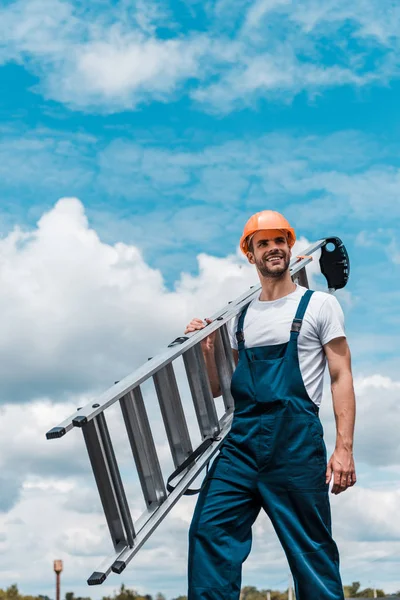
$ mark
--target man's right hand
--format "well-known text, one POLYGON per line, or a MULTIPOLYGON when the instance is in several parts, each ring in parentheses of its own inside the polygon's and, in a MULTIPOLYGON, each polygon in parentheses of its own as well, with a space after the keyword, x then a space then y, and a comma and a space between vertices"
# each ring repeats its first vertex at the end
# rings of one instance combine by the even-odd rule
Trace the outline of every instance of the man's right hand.
MULTIPOLYGON (((202 320, 198 318, 193 318, 187 326, 184 333, 186 334, 194 331, 203 329, 208 324, 209 324, 213 321, 209 319, 202 320)), ((203 352, 207 352, 214 353, 214 348, 216 332, 213 332, 203 340, 202 339, 201 345, 203 352)))

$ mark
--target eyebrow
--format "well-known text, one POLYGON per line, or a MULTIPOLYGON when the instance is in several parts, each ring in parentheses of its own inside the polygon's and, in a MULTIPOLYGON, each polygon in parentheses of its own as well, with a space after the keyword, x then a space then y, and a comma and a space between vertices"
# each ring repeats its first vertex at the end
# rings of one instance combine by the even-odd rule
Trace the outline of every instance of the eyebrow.
POLYGON ((261 239, 257 241, 257 245, 263 242, 268 242, 273 240, 274 241, 285 241, 286 238, 283 236, 278 236, 274 238, 261 238, 261 239))

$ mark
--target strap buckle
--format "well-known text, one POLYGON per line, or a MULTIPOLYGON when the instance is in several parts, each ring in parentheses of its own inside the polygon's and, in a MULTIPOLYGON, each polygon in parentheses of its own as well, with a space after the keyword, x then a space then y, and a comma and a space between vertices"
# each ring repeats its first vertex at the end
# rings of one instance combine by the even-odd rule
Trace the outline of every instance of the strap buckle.
POLYGON ((243 331, 240 331, 236 332, 236 339, 238 343, 240 343, 244 341, 244 333, 243 331))
POLYGON ((292 323, 291 332, 298 333, 300 332, 302 325, 303 320, 301 319, 295 318, 292 323))

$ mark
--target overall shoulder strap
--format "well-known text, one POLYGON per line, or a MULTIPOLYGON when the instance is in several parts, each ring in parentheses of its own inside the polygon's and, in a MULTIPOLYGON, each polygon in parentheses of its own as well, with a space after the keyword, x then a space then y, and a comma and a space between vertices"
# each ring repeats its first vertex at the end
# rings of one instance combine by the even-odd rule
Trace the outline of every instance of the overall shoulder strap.
POLYGON ((244 333, 243 331, 244 321, 249 305, 249 303, 240 314, 238 321, 237 329, 236 334, 236 338, 238 345, 238 351, 243 350, 245 346, 244 333))
POLYGON ((314 291, 310 290, 307 290, 301 299, 294 319, 292 323, 290 339, 293 340, 297 340, 299 334, 302 326, 304 316, 308 307, 309 303, 314 291))

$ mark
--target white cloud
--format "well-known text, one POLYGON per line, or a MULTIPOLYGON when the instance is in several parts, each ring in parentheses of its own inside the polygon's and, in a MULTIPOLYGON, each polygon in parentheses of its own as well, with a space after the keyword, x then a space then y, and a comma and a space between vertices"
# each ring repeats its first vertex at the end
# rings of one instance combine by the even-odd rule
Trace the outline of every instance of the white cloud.
POLYGON ((199 59, 205 52, 204 42, 201 38, 190 40, 169 40, 147 39, 142 34, 124 35, 113 31, 110 40, 96 40, 81 47, 77 53, 76 58, 61 81, 62 85, 60 90, 60 77, 55 72, 49 82, 48 93, 62 101, 84 107, 92 105, 97 106, 112 104, 115 108, 129 108, 150 100, 166 101, 171 99, 181 83, 190 78, 199 76, 199 59))
MULTIPOLYGON (((254 106, 260 98, 290 102, 300 91, 306 91, 311 97, 328 88, 349 85, 359 88, 372 84, 385 84, 392 78, 396 78, 399 72, 394 56, 398 56, 399 48, 398 26, 400 15, 398 9, 393 12, 384 10, 374 1, 361 1, 349 4, 341 0, 334 0, 323 4, 310 0, 304 0, 293 5, 285 0, 257 0, 247 5, 247 12, 241 8, 245 17, 235 36, 236 51, 228 60, 229 68, 221 69, 221 76, 210 83, 202 82, 199 88, 193 91, 192 96, 211 112, 227 113, 245 106, 254 106), (327 48, 333 50, 338 57, 334 64, 325 61, 323 55, 327 48), (367 62, 370 52, 378 48, 381 52, 380 59, 373 58, 371 64, 367 62), (358 50, 354 39, 364 46, 358 50), (343 35, 344 26, 350 32, 343 35)), ((227 5, 221 4, 227 12, 227 5)))
MULTIPOLYGON (((132 370, 134 365, 147 359, 156 344, 170 342, 200 307, 200 297, 189 290, 186 276, 177 284, 178 292, 166 290, 161 272, 146 265, 137 247, 119 243, 111 246, 101 242, 95 231, 89 228, 82 204, 77 199, 63 199, 51 210, 41 217, 35 230, 26 233, 16 229, 0 241, 0 280, 3 291, 0 302, 3 319, 3 333, 0 341, 1 375, 3 379, 2 401, 27 401, 36 397, 69 393, 86 391, 109 385, 132 370)), ((233 256, 224 259, 199 258, 200 278, 215 280, 215 285, 206 302, 201 303, 203 310, 214 311, 237 290, 236 295, 241 291, 243 280, 239 275, 247 268, 243 259, 233 256)))
MULTIPOLYGON (((198 76, 199 60, 206 52, 206 39, 199 34, 188 38, 161 39, 155 36, 155 26, 170 15, 157 5, 138 2, 128 13, 124 5, 116 7, 113 16, 97 14, 89 6, 83 15, 73 3, 43 0, 17 0, 0 11, 0 40, 4 41, 0 52, 0 62, 12 61, 23 62, 40 75, 45 94, 62 102, 80 107, 95 106, 114 109, 134 108, 137 104, 150 98, 164 101, 172 95, 183 80, 198 76)), ((166 25, 170 28, 174 24, 170 22, 166 25)))
POLYGON ((241 108, 243 105, 253 107, 262 96, 270 99, 291 102, 296 95, 305 90, 311 95, 322 89, 346 85, 353 85, 361 88, 379 79, 378 75, 369 73, 359 74, 349 67, 344 67, 337 66, 329 67, 299 60, 290 47, 283 45, 272 52, 250 53, 246 54, 246 50, 243 46, 240 61, 231 68, 215 83, 203 86, 193 92, 192 97, 210 111, 218 113, 228 113, 241 108))
POLYGON ((287 101, 303 90, 313 94, 329 87, 347 85, 362 87, 372 82, 385 83, 398 76, 397 56, 399 51, 398 23, 400 18, 398 10, 378 10, 375 0, 360 0, 353 5, 337 0, 326 3, 323 8, 312 0, 305 0, 295 7, 285 0, 260 0, 237 8, 237 13, 224 2, 217 3, 214 10, 208 9, 209 25, 206 34, 194 29, 181 35, 181 26, 166 7, 157 2, 145 3, 141 1, 130 7, 123 3, 118 4, 111 13, 101 13, 91 6, 83 10, 72 2, 40 0, 18 0, 0 10, 0 62, 14 61, 24 64, 40 77, 40 89, 46 96, 76 108, 110 112, 136 107, 151 100, 166 102, 188 92, 208 110, 225 113, 245 105, 252 105, 261 95, 287 101), (340 57, 336 63, 329 66, 324 62, 321 47, 327 40, 340 57), (354 31, 344 40, 341 30, 345 23, 351 23, 354 31), (367 60, 376 48, 381 50, 382 57, 368 65, 367 60), (221 24, 233 20, 237 25, 231 36, 221 24), (159 35, 159 26, 170 31, 168 36, 159 35), (355 38, 363 45, 362 49, 350 43, 355 38))

